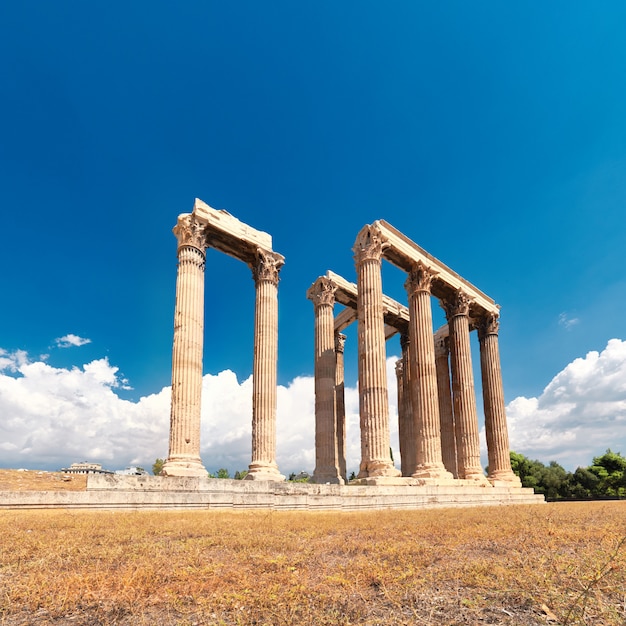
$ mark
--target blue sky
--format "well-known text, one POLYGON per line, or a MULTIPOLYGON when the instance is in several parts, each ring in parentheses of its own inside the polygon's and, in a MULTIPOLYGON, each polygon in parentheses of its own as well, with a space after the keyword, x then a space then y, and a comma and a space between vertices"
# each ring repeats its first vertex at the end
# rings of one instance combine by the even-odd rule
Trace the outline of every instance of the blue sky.
MULTIPOLYGON (((286 256, 279 289, 279 383, 284 391, 279 413, 278 463, 284 471, 312 470, 312 435, 313 309, 304 292, 328 268, 354 281, 352 246, 362 225, 384 218, 501 304, 500 348, 514 449, 546 462, 555 458, 571 470, 611 447, 626 453, 626 245, 626 6, 622 3, 372 2, 94 3, 62 2, 3 3, 0 8, 0 205, 4 226, 0 232, 2 304, 0 320, 0 466, 54 467, 87 457, 115 467, 166 455, 176 251, 172 227, 197 197, 272 235, 275 250, 286 256), (562 392, 544 391, 558 375, 562 392), (591 405, 589 390, 605 390, 591 405)), ((207 251, 205 370, 207 383, 233 371, 233 398, 241 396, 241 412, 224 418, 234 401, 216 413, 224 400, 207 395, 203 420, 203 458, 207 467, 245 468, 250 457, 245 382, 251 373, 254 288, 249 269, 237 260, 207 251)), ((386 264, 383 277, 386 294, 405 300, 401 272, 386 264)), ((356 334, 351 329, 346 356, 348 384, 356 385, 356 334)), ((388 347, 389 358, 400 353, 396 339, 388 347)), ((436 322, 444 318, 434 305, 436 322)))

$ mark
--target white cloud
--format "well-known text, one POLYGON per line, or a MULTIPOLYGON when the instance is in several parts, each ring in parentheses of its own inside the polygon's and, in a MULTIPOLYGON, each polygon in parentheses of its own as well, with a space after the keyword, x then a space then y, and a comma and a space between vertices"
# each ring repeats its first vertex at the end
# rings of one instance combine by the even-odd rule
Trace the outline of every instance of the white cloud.
MULTIPOLYGON (((115 391, 126 386, 117 369, 105 358, 92 361, 80 367, 56 368, 41 360, 30 361, 25 351, 8 352, 0 349, 0 467, 58 468, 74 461, 86 460, 98 462, 111 469, 137 464, 150 467, 155 458, 167 456, 169 431, 170 387, 134 402, 121 399, 115 391)), ((518 397, 507 406, 511 449, 546 462, 556 460, 569 469, 589 465, 594 455, 601 454, 608 448, 626 453, 626 341, 611 339, 602 352, 593 352, 575 360, 554 378, 538 398, 518 397)), ((247 469, 251 455, 251 413, 252 379, 241 381, 227 369, 218 375, 204 375, 201 436, 201 453, 204 464, 211 470, 225 467, 232 471, 247 469)), ((282 473, 313 471, 315 463, 314 438, 314 382, 311 376, 302 376, 277 389, 277 462, 282 473)), ((357 471, 360 459, 360 436, 357 388, 348 386, 345 391, 348 471, 357 471)), ((395 356, 387 360, 390 407, 391 442, 397 467, 399 463, 395 356)))
MULTIPOLYGON (((12 353, 0 351, 0 466, 57 469, 72 462, 84 460, 101 462, 105 468, 116 469, 135 464, 150 467, 155 458, 167 456, 171 389, 167 387, 136 402, 122 400, 114 391, 124 386, 117 369, 105 357, 72 369, 56 368, 42 361, 31 362, 24 351, 12 353)), ((251 454, 252 378, 239 382, 232 371, 226 370, 218 375, 204 375, 201 432, 201 456, 206 467, 211 470, 225 467, 232 471, 248 469, 251 454)), ((281 473, 313 471, 315 464, 314 435, 314 379, 303 375, 277 389, 277 460, 281 473)), ((360 438, 357 389, 348 387, 346 391, 347 453, 349 471, 357 471, 360 458, 360 438)), ((392 438, 397 438, 395 375, 395 357, 388 360, 392 438)), ((396 443, 394 447, 395 457, 399 457, 396 443)))
POLYGON ((111 366, 106 358, 92 361, 81 368, 75 367, 71 369, 55 368, 41 361, 30 362, 21 355, 3 353, 3 359, 10 361, 2 368, 17 375, 0 374, 0 442, 0 465, 7 467, 29 467, 58 468, 71 461, 90 460, 102 462, 106 467, 130 464, 140 459, 144 462, 153 461, 155 449, 162 455, 164 431, 167 445, 167 414, 169 406, 169 388, 134 403, 120 399, 113 390, 121 385, 117 375, 118 368, 111 366))
POLYGON ((558 323, 562 326, 567 330, 571 330, 572 328, 580 323, 580 319, 575 317, 569 317, 568 313, 563 312, 559 316, 558 323))
POLYGON ((28 362, 28 356, 26 352, 22 350, 17 350, 11 353, 1 348, 0 349, 0 372, 4 371, 17 372, 20 366, 28 362))
POLYGON ((68 334, 64 336, 55 339, 55 343, 57 347, 61 348, 78 347, 91 343, 90 339, 81 337, 73 334, 68 334))
POLYGON ((508 404, 507 411, 511 444, 512 449, 545 462, 556 460, 570 470, 590 464, 593 456, 601 455, 607 448, 626 453, 626 341, 611 338, 603 352, 591 351, 583 358, 577 358, 554 377, 538 398, 519 397, 508 404))
MULTIPOLYGON (((250 462, 251 448, 252 377, 238 384, 235 373, 227 370, 215 376, 205 375, 203 381, 201 456, 208 469, 224 467, 232 471, 247 469, 250 462)), ((312 376, 299 376, 286 386, 279 385, 277 391, 277 462, 281 473, 305 471, 312 472, 315 466, 315 443, 314 380, 312 376)), ((358 393, 356 388, 347 387, 345 391, 346 425, 346 454, 348 471, 358 472, 361 453, 358 402, 358 393)), ((395 362, 398 357, 390 357, 387 362, 390 404, 390 426, 395 458, 399 457, 397 442, 397 398, 395 378, 395 362)))

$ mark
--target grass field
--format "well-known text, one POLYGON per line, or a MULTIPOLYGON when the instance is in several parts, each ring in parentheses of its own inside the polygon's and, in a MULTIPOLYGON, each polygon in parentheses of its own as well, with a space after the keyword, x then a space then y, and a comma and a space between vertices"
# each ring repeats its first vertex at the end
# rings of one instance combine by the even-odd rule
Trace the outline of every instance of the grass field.
POLYGON ((626 624, 626 501, 411 511, 385 511, 364 513, 242 512, 108 512, 0 511, 0 624, 117 625, 284 624, 504 624, 515 625, 560 624, 619 625, 626 624))

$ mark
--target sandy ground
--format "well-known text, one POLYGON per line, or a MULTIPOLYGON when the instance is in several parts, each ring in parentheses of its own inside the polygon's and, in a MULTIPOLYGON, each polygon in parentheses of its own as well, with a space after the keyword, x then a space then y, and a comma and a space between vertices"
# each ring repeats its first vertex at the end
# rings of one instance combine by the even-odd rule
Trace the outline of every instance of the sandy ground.
POLYGON ((86 489, 87 478, 86 475, 72 475, 61 472, 55 472, 32 470, 0 469, 0 491, 81 491, 86 489))

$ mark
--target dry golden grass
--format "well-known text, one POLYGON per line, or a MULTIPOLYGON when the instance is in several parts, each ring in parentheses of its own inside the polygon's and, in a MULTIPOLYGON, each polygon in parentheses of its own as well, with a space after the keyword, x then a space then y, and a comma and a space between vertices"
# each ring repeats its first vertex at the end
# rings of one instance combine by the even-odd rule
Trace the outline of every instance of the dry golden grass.
POLYGON ((87 475, 71 475, 60 472, 34 471, 36 470, 21 471, 12 469, 0 469, 0 491, 80 491, 86 489, 87 475))
POLYGON ((388 511, 361 513, 247 512, 108 512, 0 511, 0 624, 29 624, 88 625, 295 624, 385 624, 568 624, 619 625, 626 623, 626 501, 414 511, 388 511))

